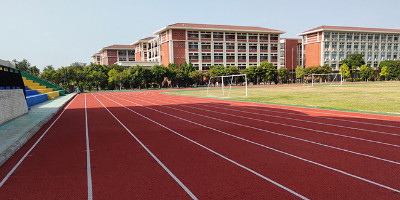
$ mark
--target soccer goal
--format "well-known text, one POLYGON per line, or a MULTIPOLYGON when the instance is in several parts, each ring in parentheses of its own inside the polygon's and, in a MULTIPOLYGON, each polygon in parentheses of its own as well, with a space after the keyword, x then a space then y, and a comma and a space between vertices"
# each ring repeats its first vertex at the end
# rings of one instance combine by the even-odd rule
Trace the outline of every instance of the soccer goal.
POLYGON ((207 88, 207 96, 210 97, 217 97, 226 98, 239 97, 246 96, 248 95, 247 86, 247 78, 246 74, 239 74, 241 75, 236 75, 216 76, 210 77, 210 79, 207 88))
POLYGON ((307 76, 303 86, 307 86, 324 85, 342 85, 343 83, 343 78, 341 73, 329 73, 325 74, 311 74, 307 76))

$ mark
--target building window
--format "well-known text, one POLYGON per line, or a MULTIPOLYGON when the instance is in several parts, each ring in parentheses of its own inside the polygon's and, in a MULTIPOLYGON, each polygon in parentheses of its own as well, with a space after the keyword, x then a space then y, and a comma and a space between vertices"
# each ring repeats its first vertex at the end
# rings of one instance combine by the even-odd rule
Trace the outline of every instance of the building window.
POLYGON ((214 60, 223 60, 223 54, 221 53, 215 53, 214 56, 214 60))
POLYGON ((260 34, 260 40, 263 41, 268 41, 268 35, 266 34, 260 34))
POLYGON ((276 61, 278 57, 277 54, 271 54, 271 61, 276 61))
POLYGON ((258 40, 258 38, 257 34, 249 34, 248 38, 249 36, 249 40, 258 40))
POLYGON ((199 33, 196 31, 188 31, 188 38, 197 39, 199 37, 199 33))
POLYGON ((249 44, 249 50, 254 51, 258 50, 257 49, 257 44, 249 44))
POLYGON ((372 42, 373 38, 373 35, 368 35, 368 41, 371 42, 372 42))
POLYGON ((361 41, 364 41, 365 42, 367 37, 366 34, 361 34, 361 41))
POLYGON ((223 43, 214 43, 214 49, 217 49, 222 50, 223 48, 223 43))
POLYGON ((238 50, 246 50, 246 43, 239 43, 238 46, 238 50))
POLYGON ((126 61, 126 58, 118 58, 118 61, 126 61))
POLYGON ((226 43, 226 49, 229 50, 234 50, 235 48, 235 44, 233 43, 226 43))
POLYGON ((237 39, 240 40, 246 40, 247 38, 247 34, 245 33, 238 33, 237 35, 237 39))
POLYGON ((202 45, 201 44, 203 50, 204 49, 208 49, 206 50, 211 49, 211 43, 201 43, 202 45))
POLYGON ((268 55, 266 54, 260 54, 260 61, 264 61, 268 60, 268 55))
POLYGON ((209 64, 202 64, 202 70, 209 70, 211 65, 209 64))
POLYGON ((135 53, 136 52, 132 50, 128 50, 128 55, 134 55, 135 53))
POLYGON ((272 36, 271 34, 270 40, 273 41, 277 41, 278 39, 278 35, 273 34, 272 36))
POLYGON ((135 61, 135 58, 130 58, 127 60, 131 61, 135 61))
POLYGON ((347 33, 346 38, 348 41, 352 40, 353 34, 351 33, 347 33))
POLYGON ((196 42, 189 42, 189 49, 193 49, 197 50, 198 48, 198 43, 196 42))
POLYGON ((226 54, 226 59, 229 60, 235 60, 235 55, 233 54, 226 54))
POLYGON ((359 41, 360 37, 360 35, 359 34, 355 34, 354 36, 354 40, 357 41, 359 41))
POLYGON ((268 44, 260 44, 260 50, 263 51, 268 51, 268 44))
POLYGON ((324 39, 326 40, 330 40, 330 34, 331 33, 327 32, 325 33, 324 34, 324 39))
POLYGON ((201 38, 210 39, 211 39, 211 32, 201 32, 201 38))
POLYGON ((359 43, 354 43, 354 49, 358 49, 359 47, 359 43))
MULTIPOLYGON (((271 44, 271 51, 277 51, 278 49, 278 45, 276 44, 271 44)), ((272 40, 272 39, 271 38, 271 40, 272 40)))
POLYGON ((127 54, 128 53, 124 50, 118 50, 118 55, 121 56, 126 56, 127 54))
POLYGON ((249 60, 257 60, 257 54, 250 54, 249 56, 249 60))
POLYGON ((344 47, 344 43, 340 43, 339 46, 339 50, 343 51, 344 47))
POLYGON ((199 53, 189 53, 189 60, 198 60, 199 59, 198 54, 199 53))
POLYGON ((213 34, 213 38, 216 39, 223 39, 223 33, 221 32, 214 32, 213 34))
POLYGON ((234 40, 235 38, 235 33, 225 33, 225 38, 230 40, 234 40))
POLYGON ((344 41, 346 36, 346 34, 344 33, 340 33, 339 36, 339 41, 344 41))
POLYGON ((375 39, 375 42, 379 42, 379 39, 380 35, 375 35, 374 39, 375 37, 374 41, 375 39))
POLYGON ((211 53, 202 53, 202 60, 211 60, 211 53))
POLYGON ((245 60, 246 60, 246 55, 244 54, 239 54, 238 56, 238 60, 242 61, 245 60))

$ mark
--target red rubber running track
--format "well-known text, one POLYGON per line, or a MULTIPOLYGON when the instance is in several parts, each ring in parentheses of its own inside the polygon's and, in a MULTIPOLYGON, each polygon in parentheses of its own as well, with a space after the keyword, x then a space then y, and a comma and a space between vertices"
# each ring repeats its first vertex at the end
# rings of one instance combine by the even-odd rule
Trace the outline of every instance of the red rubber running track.
POLYGON ((131 92, 127 93, 111 93, 81 94, 76 97, 0 168, 0 199, 400 199, 400 182, 398 178, 400 171, 400 117, 383 115, 285 106, 166 95, 155 92, 131 92))

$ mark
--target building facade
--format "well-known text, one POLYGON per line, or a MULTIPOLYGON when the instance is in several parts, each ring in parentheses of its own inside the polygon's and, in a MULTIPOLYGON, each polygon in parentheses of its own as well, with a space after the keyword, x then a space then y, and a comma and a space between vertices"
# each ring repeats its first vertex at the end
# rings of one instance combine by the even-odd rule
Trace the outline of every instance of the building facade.
POLYGON ((199 24, 177 23, 165 27, 153 33, 158 36, 160 40, 160 63, 164 65, 168 65, 168 63, 174 63, 179 65, 185 62, 190 62, 199 70, 209 70, 209 67, 214 65, 235 66, 242 70, 249 66, 253 65, 257 66, 263 61, 267 61, 273 63, 276 67, 280 67, 278 59, 280 55, 279 46, 280 34, 285 33, 282 31, 258 27, 239 26, 217 25, 199 24))
POLYGON ((135 62, 143 64, 143 62, 149 62, 162 64, 166 66, 170 63, 174 63, 178 65, 191 62, 197 70, 209 70, 209 67, 214 65, 237 66, 242 70, 249 66, 253 65, 258 66, 263 61, 267 61, 274 64, 278 69, 280 66, 280 47, 279 43, 281 34, 285 33, 282 31, 258 27, 219 25, 177 23, 165 27, 155 32, 156 37, 148 37, 135 42, 130 45, 114 45, 101 49, 98 53, 93 55, 94 63, 105 64, 109 65, 122 63, 124 66, 135 65, 135 62), (122 51, 126 50, 126 60, 122 51))
POLYGON ((111 65, 112 65, 118 62, 130 62, 135 61, 135 47, 131 45, 110 45, 112 46, 105 47, 101 49, 100 49, 98 53, 92 55, 93 61, 94 64, 111 65))
POLYGON ((301 39, 287 38, 282 38, 280 41, 280 52, 281 50, 280 57, 280 66, 285 68, 291 71, 295 70, 296 67, 302 65, 302 41, 301 39))
POLYGON ((400 29, 394 29, 365 28, 355 27, 325 26, 322 26, 297 34, 303 37, 302 41, 303 45, 303 66, 307 67, 321 65, 331 65, 333 70, 339 70, 342 60, 347 58, 347 56, 356 53, 364 55, 364 59, 367 65, 370 66, 377 67, 379 63, 385 60, 399 60, 400 50, 399 51, 400 39, 400 29))

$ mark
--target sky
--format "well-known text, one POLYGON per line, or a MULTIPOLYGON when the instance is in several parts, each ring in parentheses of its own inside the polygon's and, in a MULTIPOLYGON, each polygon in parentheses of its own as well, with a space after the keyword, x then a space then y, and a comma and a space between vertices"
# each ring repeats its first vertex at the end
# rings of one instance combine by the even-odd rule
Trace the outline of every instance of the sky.
POLYGON ((91 56, 103 47, 115 44, 130 44, 142 38, 152 36, 154 32, 168 25, 176 23, 194 23, 228 25, 256 26, 286 31, 281 37, 290 38, 299 38, 298 33, 323 25, 352 26, 378 28, 389 28, 400 29, 400 1, 396 0, 336 0, 332 1, 310 0, 295 1, 291 0, 199 0, 195 1, 183 0, 158 1, 154 0, 121 0, 117 1, 105 0, 0 0, 0 59, 7 60, 19 60, 26 59, 32 64, 42 69, 49 64, 56 68, 69 65, 74 62, 90 63, 92 60, 91 56))

